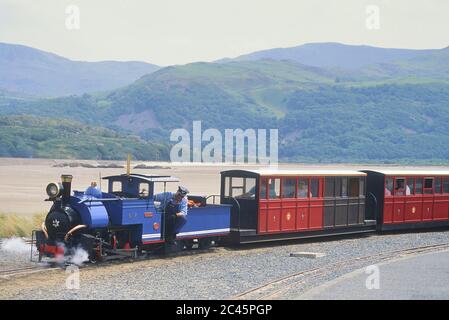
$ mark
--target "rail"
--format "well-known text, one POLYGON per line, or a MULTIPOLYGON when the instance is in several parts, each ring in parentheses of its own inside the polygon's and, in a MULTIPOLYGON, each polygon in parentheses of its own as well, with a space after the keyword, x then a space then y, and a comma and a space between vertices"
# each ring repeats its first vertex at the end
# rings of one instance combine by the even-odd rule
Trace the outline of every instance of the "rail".
POLYGON ((277 299, 285 297, 289 290, 298 288, 298 286, 306 284, 308 280, 312 280, 321 277, 325 277, 330 274, 335 272, 338 268, 353 266, 361 262, 373 260, 377 263, 391 259, 400 256, 405 256, 420 253, 430 252, 440 250, 444 250, 449 248, 449 243, 440 244, 416 247, 380 253, 376 255, 371 255, 347 259, 333 263, 320 267, 314 268, 288 275, 261 285, 229 298, 230 300, 251 299, 260 300, 277 299))

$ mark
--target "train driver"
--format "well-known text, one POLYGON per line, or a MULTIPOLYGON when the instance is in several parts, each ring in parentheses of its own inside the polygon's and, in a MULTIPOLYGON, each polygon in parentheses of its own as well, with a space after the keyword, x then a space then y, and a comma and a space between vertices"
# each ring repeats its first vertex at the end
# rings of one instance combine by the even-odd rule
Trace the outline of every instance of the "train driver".
POLYGON ((84 193, 87 196, 89 196, 97 198, 102 198, 102 194, 101 190, 97 187, 97 183, 95 182, 91 182, 91 186, 86 189, 84 193))
POLYGON ((165 238, 168 243, 173 244, 176 238, 176 235, 185 224, 187 220, 188 201, 187 194, 189 193, 188 189, 182 186, 178 186, 178 189, 176 193, 171 192, 167 192, 161 193, 154 195, 154 201, 160 202, 160 208, 165 208, 165 217, 166 225, 165 230, 166 234, 165 238))

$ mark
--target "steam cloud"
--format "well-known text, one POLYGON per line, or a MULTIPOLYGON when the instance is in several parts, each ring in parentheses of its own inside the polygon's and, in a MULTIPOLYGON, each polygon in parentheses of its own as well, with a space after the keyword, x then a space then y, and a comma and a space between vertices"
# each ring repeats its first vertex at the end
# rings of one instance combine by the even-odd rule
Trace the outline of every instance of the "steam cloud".
POLYGON ((26 244, 24 240, 20 238, 16 237, 11 237, 13 238, 6 239, 2 242, 1 247, 2 250, 6 252, 18 254, 21 254, 26 252, 30 252, 30 244, 26 244))
POLYGON ((89 261, 88 254, 85 250, 81 248, 76 248, 73 253, 69 258, 69 263, 72 263, 79 266, 83 264, 83 262, 85 262, 89 261))

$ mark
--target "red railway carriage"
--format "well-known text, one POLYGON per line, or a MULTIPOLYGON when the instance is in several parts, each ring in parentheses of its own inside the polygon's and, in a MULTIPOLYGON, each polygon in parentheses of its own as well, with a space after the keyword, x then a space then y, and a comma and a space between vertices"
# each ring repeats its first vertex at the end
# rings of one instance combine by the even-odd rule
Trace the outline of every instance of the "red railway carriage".
POLYGON ((221 200, 223 204, 232 204, 231 223, 231 241, 236 243, 312 237, 335 234, 341 234, 367 232, 375 231, 376 227, 375 216, 370 217, 365 215, 365 203, 366 173, 352 170, 230 170, 221 172, 221 200))
POLYGON ((364 170, 367 174, 367 194, 375 199, 377 203, 374 214, 377 216, 378 224, 378 230, 385 230, 426 228, 442 226, 449 226, 449 171, 435 170, 407 170, 385 169, 374 171, 364 170))

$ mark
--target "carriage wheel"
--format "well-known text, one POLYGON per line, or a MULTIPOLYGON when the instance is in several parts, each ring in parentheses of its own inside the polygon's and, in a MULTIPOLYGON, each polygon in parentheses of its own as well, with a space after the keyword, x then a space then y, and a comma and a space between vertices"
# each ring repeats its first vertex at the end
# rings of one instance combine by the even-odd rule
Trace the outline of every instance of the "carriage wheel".
POLYGON ((212 240, 209 238, 201 238, 203 239, 199 239, 199 249, 209 249, 212 245, 212 240))

